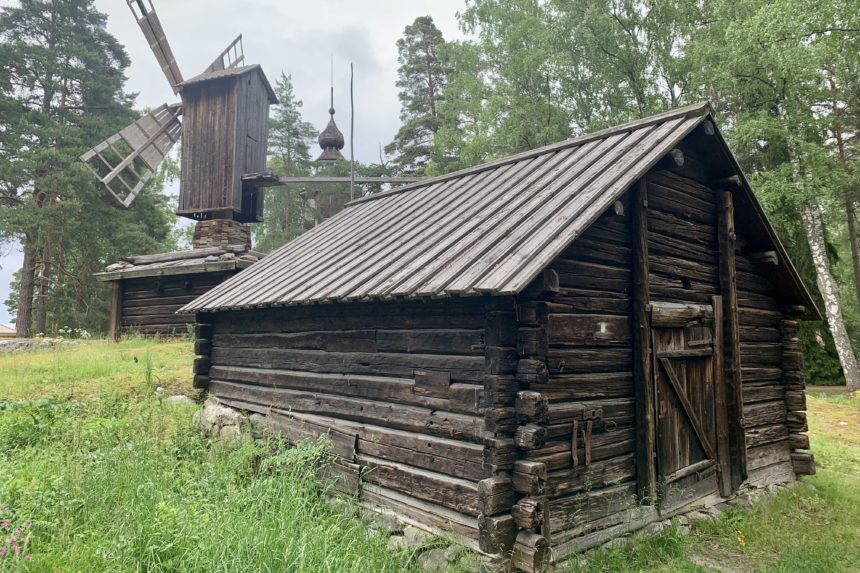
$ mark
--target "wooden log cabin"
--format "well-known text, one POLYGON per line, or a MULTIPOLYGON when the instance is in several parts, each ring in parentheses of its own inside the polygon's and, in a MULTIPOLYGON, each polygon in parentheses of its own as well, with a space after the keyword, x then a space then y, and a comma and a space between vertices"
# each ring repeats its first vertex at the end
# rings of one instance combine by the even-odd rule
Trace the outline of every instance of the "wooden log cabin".
POLYGON ((340 491, 358 496, 362 503, 428 529, 449 531, 480 552, 509 554, 519 570, 538 571, 575 553, 669 516, 725 501, 743 490, 789 481, 815 471, 807 431, 798 320, 821 318, 714 122, 709 104, 699 104, 358 200, 338 214, 183 308, 197 317, 195 383, 228 406, 262 414, 291 441, 327 433, 332 440, 340 491))
POLYGON ((180 308, 262 258, 265 255, 251 249, 250 229, 247 225, 226 219, 210 219, 196 223, 191 250, 125 257, 95 275, 98 280, 110 283, 112 288, 109 337, 115 339, 124 333, 135 333, 145 336, 186 336, 194 325, 194 317, 176 313, 180 308))

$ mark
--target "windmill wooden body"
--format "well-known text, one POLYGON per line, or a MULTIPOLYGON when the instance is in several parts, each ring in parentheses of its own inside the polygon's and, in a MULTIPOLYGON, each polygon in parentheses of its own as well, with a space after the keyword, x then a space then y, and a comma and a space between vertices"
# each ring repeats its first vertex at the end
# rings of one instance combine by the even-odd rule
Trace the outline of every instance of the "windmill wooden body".
POLYGON ((130 206, 177 142, 182 141, 180 187, 177 215, 197 220, 192 251, 125 257, 97 277, 113 283, 111 330, 114 335, 127 328, 153 334, 185 333, 187 317, 174 315, 177 309, 263 256, 251 250, 249 223, 262 221, 264 188, 243 183, 243 175, 265 172, 269 106, 278 101, 260 65, 245 65, 241 34, 202 73, 185 81, 151 2, 126 0, 174 93, 181 97, 181 102, 161 105, 84 154, 81 158, 123 208, 130 206))

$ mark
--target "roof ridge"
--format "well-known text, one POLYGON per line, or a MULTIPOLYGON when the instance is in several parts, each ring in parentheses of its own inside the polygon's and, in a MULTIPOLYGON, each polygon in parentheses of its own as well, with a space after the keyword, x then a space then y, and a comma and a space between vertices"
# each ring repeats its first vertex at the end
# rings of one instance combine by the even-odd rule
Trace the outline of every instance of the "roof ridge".
POLYGON ((569 147, 581 145, 593 140, 604 138, 611 135, 634 129, 639 129, 680 117, 687 117, 705 113, 713 115, 713 108, 709 100, 705 100, 661 113, 582 135, 551 144, 497 159, 492 161, 401 186, 390 190, 358 198, 346 203, 345 207, 350 207, 362 203, 395 195, 415 189, 422 188, 440 182, 463 177, 509 164, 528 159, 550 152, 563 150, 569 147))

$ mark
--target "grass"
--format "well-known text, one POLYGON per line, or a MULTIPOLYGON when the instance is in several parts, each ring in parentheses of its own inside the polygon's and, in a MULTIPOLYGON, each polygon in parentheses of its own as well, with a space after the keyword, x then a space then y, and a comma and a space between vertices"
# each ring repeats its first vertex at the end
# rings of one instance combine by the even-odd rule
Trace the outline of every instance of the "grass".
POLYGON ((171 341, 157 342, 141 339, 132 339, 116 343, 105 341, 92 341, 46 351, 0 354, 0 399, 17 400, 51 397, 69 400, 92 397, 104 393, 119 392, 127 396, 141 395, 146 387, 153 383, 164 387, 167 392, 180 393, 189 389, 188 376, 194 350, 188 341, 171 341), (151 368, 151 377, 147 381, 146 368, 151 368))
MULTIPOLYGON (((262 444, 248 443, 233 452, 210 443, 192 429, 191 418, 196 406, 176 405, 156 399, 145 383, 147 352, 152 358, 152 377, 160 383, 179 383, 188 388, 189 343, 146 343, 134 341, 114 346, 97 342, 65 350, 4 357, 0 368, 0 456, 0 509, 11 522, 9 529, 20 528, 30 536, 22 554, 30 559, 0 557, 0 571, 116 571, 225 572, 252 571, 338 572, 409 571, 414 567, 411 553, 392 553, 382 538, 370 536, 348 506, 334 510, 318 490, 308 469, 321 457, 324 445, 312 444, 288 450, 274 440, 262 444)), ((11 534, 0 530, 0 544, 11 534)))
MULTIPOLYGON (((120 343, 90 342, 66 349, 0 356, 0 515, 0 529, 7 518, 29 539, 22 551, 30 560, 0 556, 0 571, 68 572, 113 571, 151 572, 196 571, 397 572, 417 569, 413 552, 391 552, 383 538, 369 535, 352 506, 330 507, 307 471, 323 455, 325 444, 309 444, 289 450, 273 439, 261 444, 248 443, 230 452, 194 433, 190 421, 196 406, 170 404, 155 398, 154 386, 164 386, 167 394, 190 390, 190 343, 133 340, 120 343)), ((613 572, 860 572, 860 397, 811 392, 809 399, 810 433, 819 473, 749 510, 732 508, 717 521, 696 523, 688 536, 677 526, 623 548, 593 551, 563 567, 566 571, 613 572)), ((1 545, 10 534, 0 530, 1 545)))

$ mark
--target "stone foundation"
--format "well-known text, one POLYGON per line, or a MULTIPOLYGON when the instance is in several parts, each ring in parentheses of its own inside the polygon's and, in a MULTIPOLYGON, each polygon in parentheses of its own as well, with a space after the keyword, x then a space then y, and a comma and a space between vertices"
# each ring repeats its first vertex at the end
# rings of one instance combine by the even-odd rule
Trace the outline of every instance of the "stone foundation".
POLYGON ((212 219, 197 222, 195 228, 193 239, 193 248, 198 249, 210 247, 217 247, 224 248, 228 246, 240 246, 250 251, 251 245, 251 234, 249 225, 226 219, 212 219))

